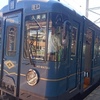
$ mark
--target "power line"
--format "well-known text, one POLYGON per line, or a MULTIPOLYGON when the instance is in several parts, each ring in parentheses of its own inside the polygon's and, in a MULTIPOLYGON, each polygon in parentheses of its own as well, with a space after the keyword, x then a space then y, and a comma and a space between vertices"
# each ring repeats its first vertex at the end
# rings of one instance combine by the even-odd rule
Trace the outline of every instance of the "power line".
MULTIPOLYGON (((95 15, 100 16, 100 13, 97 13, 98 10, 100 10, 100 6, 92 7, 90 9, 89 5, 90 7, 90 3, 91 1, 90 0, 86 0, 86 17, 89 18, 91 17, 89 15, 91 14, 88 12, 92 12, 93 16, 95 13, 95 15)), ((95 24, 99 24, 98 23, 100 24, 100 17, 98 18, 94 21, 92 20, 95 24)))

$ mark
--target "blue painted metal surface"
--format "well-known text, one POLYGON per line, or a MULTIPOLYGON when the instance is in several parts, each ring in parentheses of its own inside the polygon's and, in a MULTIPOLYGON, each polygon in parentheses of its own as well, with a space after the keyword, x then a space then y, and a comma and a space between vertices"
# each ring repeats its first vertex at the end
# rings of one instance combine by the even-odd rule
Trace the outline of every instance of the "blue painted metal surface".
MULTIPOLYGON (((32 0, 34 1, 24 0, 20 0, 22 1, 18 1, 14 6, 13 9, 10 9, 10 5, 3 7, 1 11, 3 12, 3 34, 4 41, 3 42, 2 60, 1 62, 3 73, 2 71, 3 79, 6 75, 5 81, 7 82, 7 78, 8 76, 12 79, 9 79, 12 85, 14 85, 14 93, 10 93, 14 96, 17 97, 24 99, 31 100, 35 99, 36 100, 63 100, 67 99, 68 100, 72 97, 79 93, 84 91, 83 84, 84 86, 84 69, 85 63, 84 65, 85 60, 84 51, 84 44, 86 43, 85 39, 86 28, 90 27, 96 31, 97 33, 99 30, 97 26, 96 26, 84 17, 80 15, 72 9, 70 7, 66 6, 61 3, 57 1, 45 1, 47 0, 42 1, 38 1, 32 0), (27 16, 32 16, 37 15, 39 14, 45 14, 47 15, 46 24, 46 33, 47 33, 46 37, 47 39, 49 32, 48 33, 49 27, 49 23, 51 19, 56 25, 56 20, 57 14, 62 16, 63 20, 62 21, 62 26, 65 21, 67 23, 66 19, 67 20, 71 23, 71 29, 75 28, 77 30, 76 39, 76 50, 74 55, 73 56, 71 51, 72 41, 72 33, 70 34, 69 32, 68 37, 68 49, 67 47, 62 51, 64 56, 61 57, 67 56, 65 58, 61 58, 61 61, 48 61, 46 57, 48 56, 46 54, 45 56, 45 60, 41 61, 37 60, 33 60, 31 61, 35 64, 35 68, 32 62, 31 64, 29 58, 25 58, 24 55, 24 49, 23 49, 25 44, 26 28, 27 26, 25 21, 27 16), (7 44, 6 46, 7 40, 7 31, 8 27, 10 27, 13 26, 17 27, 17 32, 16 40, 17 38, 16 45, 16 54, 14 57, 10 57, 6 55, 7 51, 6 52, 7 44), (30 69, 32 69, 36 71, 38 75, 39 79, 37 84, 33 86, 28 85, 27 81, 26 80, 26 75, 30 69), (6 64, 10 62, 9 61, 15 65, 11 68, 6 64), (53 14, 55 15, 52 19, 50 15, 54 15, 53 14)), ((99 60, 100 56, 96 56, 95 60, 91 61, 92 64, 91 69, 91 81, 95 80, 95 82, 98 81, 99 77, 95 79, 99 74, 100 70, 99 66, 100 66, 99 60)), ((93 42, 95 39, 95 35, 93 35, 93 42)), ((93 56, 94 54, 92 50, 92 52, 92 58, 94 58, 93 56)), ((6 89, 4 87, 3 89, 8 93, 6 89)), ((46 52, 47 50, 47 44, 46 45, 46 52)), ((47 42, 48 42, 46 38, 46 44, 47 42)), ((93 83, 91 83, 91 87, 93 83)), ((94 46, 94 41, 93 44, 94 46)), ((93 46, 92 49, 93 51, 93 46)))

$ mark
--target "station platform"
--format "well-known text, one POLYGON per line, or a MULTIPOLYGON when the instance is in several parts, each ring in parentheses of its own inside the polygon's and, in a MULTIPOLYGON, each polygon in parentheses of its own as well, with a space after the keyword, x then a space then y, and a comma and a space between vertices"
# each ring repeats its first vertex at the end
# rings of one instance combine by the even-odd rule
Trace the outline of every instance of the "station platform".
POLYGON ((91 92, 88 96, 83 99, 84 100, 100 100, 100 84, 96 89, 91 92))

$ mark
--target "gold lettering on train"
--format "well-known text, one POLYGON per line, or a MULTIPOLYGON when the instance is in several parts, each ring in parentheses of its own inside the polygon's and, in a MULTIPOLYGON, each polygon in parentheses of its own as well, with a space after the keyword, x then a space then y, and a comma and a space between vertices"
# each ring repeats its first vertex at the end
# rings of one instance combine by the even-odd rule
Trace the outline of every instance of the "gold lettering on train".
POLYGON ((39 65, 35 67, 45 69, 51 69, 49 67, 43 66, 39 66, 39 65))

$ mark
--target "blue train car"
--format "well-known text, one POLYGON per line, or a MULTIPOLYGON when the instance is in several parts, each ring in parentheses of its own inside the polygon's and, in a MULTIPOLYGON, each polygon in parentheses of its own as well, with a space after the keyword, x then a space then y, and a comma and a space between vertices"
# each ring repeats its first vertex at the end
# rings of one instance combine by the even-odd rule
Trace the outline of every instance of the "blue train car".
POLYGON ((2 8, 3 15, 2 32, 2 42, 1 59, 1 84, 0 88, 1 92, 1 96, 5 96, 11 100, 19 99, 26 100, 69 100, 77 94, 82 93, 89 88, 98 81, 99 81, 100 77, 99 78, 100 65, 99 61, 100 57, 99 48, 100 50, 100 37, 99 33, 100 29, 90 21, 83 16, 80 15, 74 10, 58 1, 50 0, 51 1, 45 0, 19 0, 18 2, 15 0, 9 0, 9 4, 2 8))
POLYGON ((85 17, 84 20, 84 34, 83 49, 83 57, 82 55, 83 60, 82 63, 83 61, 84 76, 84 88, 86 88, 93 85, 94 84, 98 81, 99 81, 100 77, 99 78, 100 74, 100 62, 99 64, 100 56, 100 49, 99 51, 100 43, 100 28, 87 19, 85 17))

